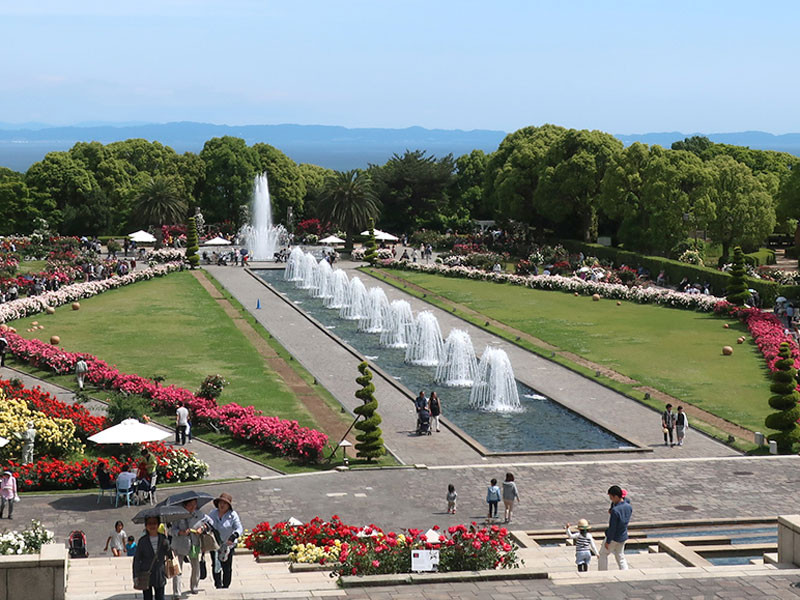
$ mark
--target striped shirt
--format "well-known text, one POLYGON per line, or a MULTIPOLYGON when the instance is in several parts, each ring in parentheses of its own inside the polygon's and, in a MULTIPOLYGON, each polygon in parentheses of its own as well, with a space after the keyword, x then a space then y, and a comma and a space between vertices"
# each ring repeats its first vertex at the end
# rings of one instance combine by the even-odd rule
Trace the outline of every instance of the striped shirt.
POLYGON ((598 553, 591 533, 576 532, 574 533, 568 530, 567 531, 567 535, 574 540, 576 553, 581 552, 586 552, 590 551, 596 554, 598 553))

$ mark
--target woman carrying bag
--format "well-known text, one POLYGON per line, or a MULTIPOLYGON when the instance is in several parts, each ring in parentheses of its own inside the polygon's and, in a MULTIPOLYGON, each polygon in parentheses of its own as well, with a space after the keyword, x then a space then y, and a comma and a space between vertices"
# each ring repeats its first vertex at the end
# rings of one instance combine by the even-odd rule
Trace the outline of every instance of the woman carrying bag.
POLYGON ((134 588, 143 591, 144 600, 164 600, 164 590, 166 582, 165 562, 172 554, 169 542, 165 535, 158 532, 160 521, 159 517, 148 517, 145 522, 146 533, 138 542, 133 562, 133 568, 134 588))
POLYGON ((229 588, 232 577, 232 564, 234 549, 238 539, 244 533, 238 514, 232 509, 232 495, 222 492, 213 502, 216 508, 208 515, 211 525, 219 537, 220 549, 211 553, 213 566, 213 575, 216 588, 229 588))
MULTIPOLYGON (((199 591, 199 583, 201 576, 200 556, 202 551, 201 546, 201 536, 208 527, 210 520, 197 510, 198 501, 195 497, 182 503, 183 508, 190 513, 189 517, 174 522, 171 527, 172 550, 177 554, 179 563, 183 563, 187 556, 191 564, 190 592, 196 595, 199 591)), ((181 597, 181 575, 173 576, 173 597, 181 597)))

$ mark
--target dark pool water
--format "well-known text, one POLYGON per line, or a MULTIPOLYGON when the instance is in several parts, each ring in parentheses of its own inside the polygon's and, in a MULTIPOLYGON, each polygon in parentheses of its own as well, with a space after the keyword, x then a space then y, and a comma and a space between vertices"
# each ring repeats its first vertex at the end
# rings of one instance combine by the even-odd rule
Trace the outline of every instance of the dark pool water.
MULTIPOLYGON (((517 381, 523 411, 511 414, 493 413, 477 411, 469 407, 469 389, 448 388, 434 383, 435 368, 412 366, 404 364, 404 350, 382 348, 379 344, 380 334, 371 334, 357 331, 358 322, 338 318, 338 311, 325 308, 321 299, 312 298, 307 291, 295 288, 294 284, 283 280, 283 270, 257 270, 258 275, 293 302, 301 309, 321 323, 333 334, 353 347, 415 394, 422 389, 428 395, 435 390, 443 403, 443 415, 492 452, 500 452, 594 449, 607 449, 631 446, 627 442, 517 381)), ((369 289, 370 280, 362 278, 369 289)), ((480 355, 484 348, 476 348, 476 352, 480 355)), ((442 331, 445 338, 450 331, 442 331)))

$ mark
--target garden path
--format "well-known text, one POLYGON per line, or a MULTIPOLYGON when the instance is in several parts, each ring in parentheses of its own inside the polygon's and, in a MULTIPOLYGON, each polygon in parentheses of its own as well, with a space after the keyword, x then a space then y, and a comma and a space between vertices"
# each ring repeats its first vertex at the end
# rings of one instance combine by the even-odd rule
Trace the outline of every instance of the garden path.
MULTIPOLYGON (((186 447, 196 453, 198 457, 209 465, 208 479, 213 480, 246 478, 251 475, 261 476, 274 475, 275 471, 265 466, 238 455, 199 440, 194 440, 186 447)), ((75 404, 75 395, 73 391, 49 381, 44 380, 7 366, 0 369, 0 377, 7 378, 19 378, 27 388, 34 388, 38 387, 65 403, 75 404)), ((99 415, 105 414, 105 404, 98 400, 94 399, 83 405, 94 414, 99 415)), ((167 431, 173 431, 153 421, 151 424, 167 431)), ((174 444, 170 437, 164 441, 169 445, 174 444)))
MULTIPOLYGON (((533 354, 402 291, 377 278, 371 278, 366 285, 382 287, 390 300, 401 298, 409 301, 414 311, 429 310, 436 315, 444 333, 455 327, 468 331, 476 348, 480 349, 490 344, 504 349, 509 355, 518 379, 581 414, 628 439, 652 448, 652 453, 639 453, 640 457, 669 457, 680 451, 682 457, 737 455, 736 451, 699 433, 693 433, 692 444, 679 449, 665 448, 659 441, 661 437, 660 418, 657 412, 559 365, 533 354)), ((256 276, 244 270, 227 267, 206 267, 250 313, 350 411, 360 402, 352 396, 357 388, 353 378, 342 375, 356 372, 356 365, 364 358, 356 351, 335 339, 329 332, 309 319, 293 304, 274 292, 256 276), (259 301, 263 309, 255 309, 259 301)), ((442 433, 424 439, 409 434, 414 422, 412 398, 398 389, 396 382, 376 369, 373 380, 380 403, 384 441, 400 460, 408 464, 466 464, 507 460, 496 457, 482 457, 462 440, 445 428, 442 433)), ((342 262, 339 266, 355 276, 356 263, 342 262)), ((442 397, 446 416, 447 399, 442 397)))

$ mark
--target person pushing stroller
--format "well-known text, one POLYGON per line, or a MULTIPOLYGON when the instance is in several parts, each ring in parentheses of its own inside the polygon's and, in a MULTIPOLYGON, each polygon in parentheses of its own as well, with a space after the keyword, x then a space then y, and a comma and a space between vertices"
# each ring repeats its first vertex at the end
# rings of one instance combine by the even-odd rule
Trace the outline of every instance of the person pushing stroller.
POLYGON ((419 396, 414 401, 417 417, 417 424, 416 431, 417 435, 430 435, 431 433, 430 428, 431 414, 429 409, 428 402, 423 391, 420 391, 419 396))

